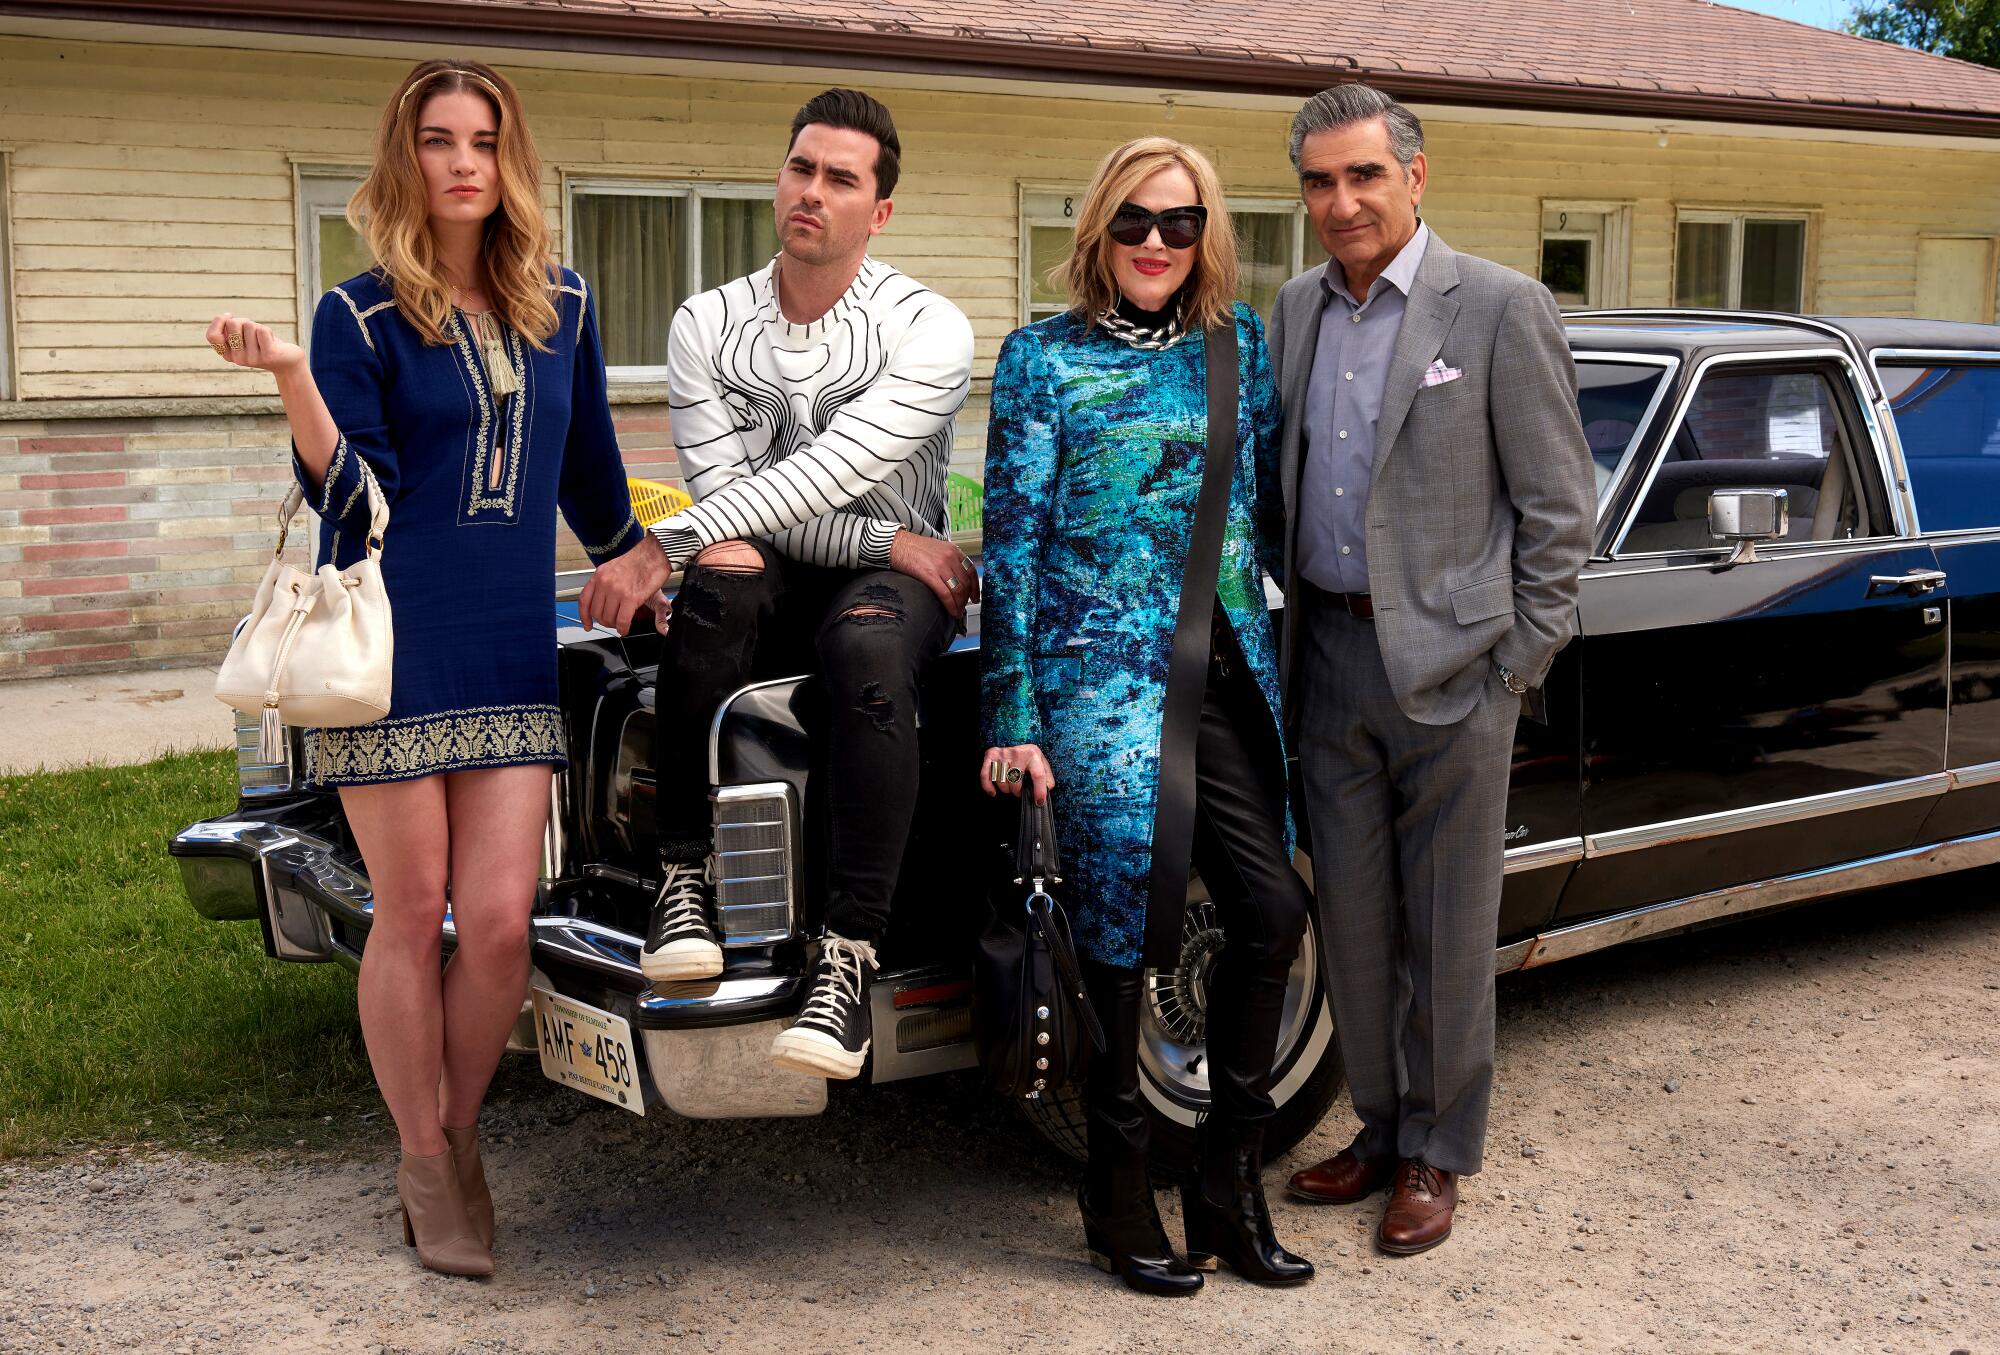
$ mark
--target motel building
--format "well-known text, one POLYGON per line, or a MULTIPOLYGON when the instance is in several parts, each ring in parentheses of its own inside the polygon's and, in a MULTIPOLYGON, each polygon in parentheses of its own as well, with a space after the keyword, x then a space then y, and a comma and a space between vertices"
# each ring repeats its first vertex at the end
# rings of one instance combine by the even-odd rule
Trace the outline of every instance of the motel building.
MULTIPOLYGON (((969 314, 979 339, 975 386, 960 423, 957 473, 979 480, 991 365, 1008 331, 1061 309, 1045 278, 1064 253, 1080 192, 1103 152, 1130 136, 1160 132, 1200 145, 1220 167, 1248 260, 1245 298, 1267 311, 1281 281, 1323 258, 1303 217, 1285 151, 1287 121, 1303 96, 1341 79, 1371 80, 1411 104, 1427 122, 1431 177, 1425 217, 1453 245, 1541 277, 1565 306, 1722 306, 1993 321, 2000 214, 2000 72, 1693 0, 1430 0, 1344 5, 1251 0, 1171 6, 1031 0, 795 0, 209 0, 0 1, 0 679, 215 661, 261 574, 286 478, 287 436, 268 377, 222 365, 202 340, 206 321, 225 308, 295 332, 325 287, 369 265, 343 215, 385 98, 413 60, 457 53, 492 62, 519 84, 545 159, 544 199, 565 260, 593 284, 630 474, 678 479, 663 378, 668 322, 682 298, 760 266, 775 250, 769 200, 794 110, 833 83, 868 88, 893 108, 905 146, 903 186, 877 256, 940 290, 969 314)), ((954 524, 977 540, 975 485, 954 524)))

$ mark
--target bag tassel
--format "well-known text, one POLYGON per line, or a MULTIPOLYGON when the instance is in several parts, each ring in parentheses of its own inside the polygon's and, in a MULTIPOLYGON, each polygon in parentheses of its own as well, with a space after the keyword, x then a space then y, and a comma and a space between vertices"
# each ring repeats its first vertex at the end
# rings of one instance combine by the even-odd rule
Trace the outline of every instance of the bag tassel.
POLYGON ((303 593, 295 583, 293 587, 295 602, 277 651, 268 688, 264 696, 259 727, 258 757, 266 765, 275 765, 283 761, 284 737, 280 708, 282 678, 291 657, 293 646, 303 624, 314 605, 315 595, 303 593))
POLYGON ((267 765, 275 765, 285 760, 284 745, 284 728, 274 692, 262 707, 259 729, 258 756, 260 762, 267 765))

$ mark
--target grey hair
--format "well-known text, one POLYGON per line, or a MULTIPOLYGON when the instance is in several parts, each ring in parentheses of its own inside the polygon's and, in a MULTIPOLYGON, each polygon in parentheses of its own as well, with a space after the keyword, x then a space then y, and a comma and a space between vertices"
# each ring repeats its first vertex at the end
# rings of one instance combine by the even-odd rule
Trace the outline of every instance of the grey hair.
POLYGON ((1406 171, 1424 147, 1423 127, 1417 116, 1402 104, 1376 88, 1362 83, 1349 83, 1324 89, 1307 100, 1291 122, 1288 151, 1295 172, 1300 169, 1303 144, 1307 137, 1315 133, 1340 129, 1380 117, 1385 120, 1391 152, 1406 171))

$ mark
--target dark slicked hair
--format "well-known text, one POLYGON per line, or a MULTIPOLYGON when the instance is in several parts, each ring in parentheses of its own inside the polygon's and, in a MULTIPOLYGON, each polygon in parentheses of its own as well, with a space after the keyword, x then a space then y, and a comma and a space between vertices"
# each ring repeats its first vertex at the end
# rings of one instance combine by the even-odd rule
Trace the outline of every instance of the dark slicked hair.
POLYGON ((793 118, 788 152, 806 126, 816 124, 862 132, 876 139, 879 147, 874 169, 877 201, 891 197, 899 179, 901 146, 890 112, 883 104, 868 94, 853 89, 833 88, 823 92, 806 103, 793 118))

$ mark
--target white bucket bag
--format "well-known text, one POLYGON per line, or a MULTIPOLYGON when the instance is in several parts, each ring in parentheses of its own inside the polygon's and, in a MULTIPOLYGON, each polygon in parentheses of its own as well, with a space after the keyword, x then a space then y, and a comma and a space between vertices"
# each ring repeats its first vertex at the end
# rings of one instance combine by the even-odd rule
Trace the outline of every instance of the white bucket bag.
POLYGON ((365 557, 341 572, 331 562, 310 574, 284 563, 282 553, 292 520, 303 502, 303 492, 294 484, 280 505, 278 547, 217 676, 216 696, 240 711, 261 710, 259 759, 272 764, 284 759, 283 726, 344 727, 368 724, 385 716, 391 703, 393 640, 390 606, 379 567, 389 519, 388 505, 372 472, 363 461, 360 468, 372 513, 365 557))

